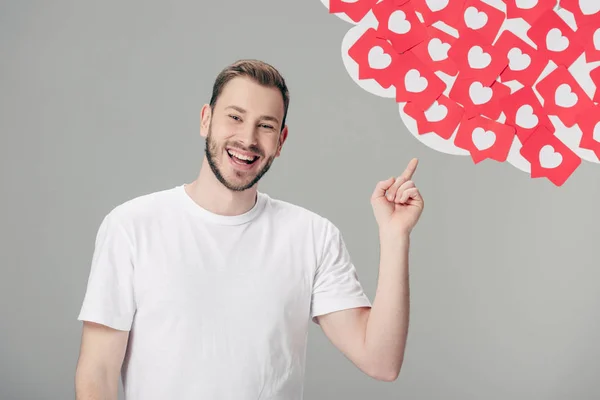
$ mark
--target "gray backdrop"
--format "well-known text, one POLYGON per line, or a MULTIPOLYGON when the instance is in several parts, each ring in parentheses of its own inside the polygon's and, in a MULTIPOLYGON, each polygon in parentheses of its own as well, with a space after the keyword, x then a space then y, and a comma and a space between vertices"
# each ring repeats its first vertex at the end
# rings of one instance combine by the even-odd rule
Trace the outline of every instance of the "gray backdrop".
POLYGON ((421 158, 415 179, 425 199, 426 209, 413 235, 411 254, 411 322, 404 367, 395 383, 380 383, 361 373, 333 347, 315 324, 310 331, 306 386, 306 399, 407 399, 506 400, 599 399, 597 380, 600 369, 600 304, 599 225, 600 165, 585 162, 561 189, 542 179, 533 180, 512 166, 489 161, 476 166, 469 158, 438 153, 415 140, 401 123, 395 102, 369 94, 352 82, 341 62, 340 45, 349 24, 329 14, 319 0, 130 2, 27 1, 2 1, 0 8, 1 253, 0 304, 0 399, 73 399, 74 373, 80 341, 80 324, 76 319, 85 289, 96 231, 103 216, 114 206, 133 197, 193 180, 198 172, 204 145, 199 135, 200 107, 209 100, 212 81, 221 68, 239 58, 260 58, 277 66, 289 82, 292 98, 289 117, 290 135, 282 154, 260 186, 272 196, 296 203, 326 216, 341 228, 368 295, 375 295, 378 264, 377 230, 368 199, 377 181, 401 172, 411 157, 421 158))

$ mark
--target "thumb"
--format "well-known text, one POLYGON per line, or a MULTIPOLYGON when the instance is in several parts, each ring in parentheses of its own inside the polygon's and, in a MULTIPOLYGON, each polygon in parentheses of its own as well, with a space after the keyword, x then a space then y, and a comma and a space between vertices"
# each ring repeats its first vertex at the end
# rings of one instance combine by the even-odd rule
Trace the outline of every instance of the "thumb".
POLYGON ((376 186, 372 195, 371 200, 374 200, 385 196, 386 191, 393 185, 396 179, 395 177, 391 177, 387 179, 388 180, 378 182, 376 186))

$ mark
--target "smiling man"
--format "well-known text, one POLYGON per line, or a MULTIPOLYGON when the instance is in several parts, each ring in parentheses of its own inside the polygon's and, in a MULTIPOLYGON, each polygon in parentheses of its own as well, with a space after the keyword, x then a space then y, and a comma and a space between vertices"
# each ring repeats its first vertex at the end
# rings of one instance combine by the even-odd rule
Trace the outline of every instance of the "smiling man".
POLYGON ((82 341, 75 377, 77 399, 116 399, 120 375, 127 400, 177 399, 302 400, 308 326, 312 322, 319 324, 330 341, 363 372, 380 381, 394 381, 399 374, 403 360, 409 317, 408 256, 410 234, 423 209, 423 200, 411 179, 417 164, 413 159, 402 175, 377 183, 371 199, 381 244, 378 287, 373 305, 365 295, 339 229, 327 219, 301 207, 273 198, 257 189, 258 183, 279 155, 288 135, 286 119, 290 97, 284 80, 275 68, 259 60, 240 60, 221 71, 214 84, 211 102, 202 108, 200 132, 206 141, 205 155, 197 180, 129 200, 115 207, 105 216, 98 230, 88 283, 79 318, 83 323, 82 341))

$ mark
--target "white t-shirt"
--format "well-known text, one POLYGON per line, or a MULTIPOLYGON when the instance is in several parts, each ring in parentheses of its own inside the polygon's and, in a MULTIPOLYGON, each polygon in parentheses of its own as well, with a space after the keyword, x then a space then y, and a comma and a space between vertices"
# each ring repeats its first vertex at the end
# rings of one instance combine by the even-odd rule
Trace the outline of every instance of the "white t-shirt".
POLYGON ((122 370, 123 385, 127 400, 175 399, 180 400, 302 400, 308 324, 316 316, 344 309, 372 306, 361 286, 339 230, 328 220, 310 211, 259 192, 255 206, 249 212, 235 216, 216 215, 196 204, 181 186, 141 196, 119 205, 106 215, 98 230, 86 293, 78 319, 103 324, 119 330, 130 330, 128 347, 122 370))

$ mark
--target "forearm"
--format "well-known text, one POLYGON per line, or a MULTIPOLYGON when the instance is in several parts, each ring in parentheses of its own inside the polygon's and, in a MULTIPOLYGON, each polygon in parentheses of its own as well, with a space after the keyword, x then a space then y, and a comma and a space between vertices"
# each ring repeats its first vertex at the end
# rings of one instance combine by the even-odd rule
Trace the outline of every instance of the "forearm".
POLYGON ((78 366, 76 374, 75 384, 76 400, 118 400, 118 377, 102 368, 98 368, 85 366, 78 366))
POLYGON ((410 239, 408 235, 396 235, 380 233, 380 261, 378 282, 376 293, 367 323, 365 338, 365 348, 374 371, 385 379, 392 380, 396 378, 402 365, 409 324, 409 271, 408 262, 410 239))

